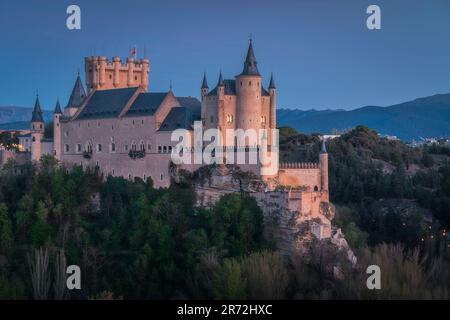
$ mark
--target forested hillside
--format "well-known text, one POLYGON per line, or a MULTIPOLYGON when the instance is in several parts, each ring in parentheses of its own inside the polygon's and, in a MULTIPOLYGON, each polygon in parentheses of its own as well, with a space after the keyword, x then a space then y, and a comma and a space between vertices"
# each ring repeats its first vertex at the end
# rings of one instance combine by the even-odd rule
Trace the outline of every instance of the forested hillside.
MULTIPOLYGON (((151 181, 131 181, 115 177, 104 178, 97 170, 83 170, 80 166, 67 171, 51 157, 44 157, 39 164, 18 165, 10 161, 0 172, 0 299, 174 299, 179 298, 202 299, 275 299, 418 298, 448 298, 449 272, 448 253, 442 233, 449 222, 448 204, 450 174, 447 148, 437 146, 422 150, 409 148, 401 143, 380 139, 372 130, 360 127, 341 138, 329 142, 327 146, 330 156, 330 187, 332 200, 337 206, 336 225, 342 228, 358 258, 358 268, 352 268, 346 258, 325 242, 314 242, 307 256, 282 257, 276 250, 274 244, 264 238, 263 215, 255 200, 245 194, 227 194, 212 208, 194 208, 194 192, 190 183, 174 184, 169 189, 154 189, 151 181), (64 290, 64 266, 73 264, 80 266, 82 274, 82 290, 64 290), (382 277, 383 290, 376 292, 367 290, 365 266, 376 263, 386 275, 382 277), (329 268, 339 264, 342 276, 337 278, 329 268), (423 216, 428 212, 439 220, 431 225, 423 216), (36 269, 39 261, 47 261, 36 269)), ((303 160, 316 161, 319 150, 318 137, 298 134, 295 130, 284 128, 281 132, 282 158, 297 161, 303 160)))

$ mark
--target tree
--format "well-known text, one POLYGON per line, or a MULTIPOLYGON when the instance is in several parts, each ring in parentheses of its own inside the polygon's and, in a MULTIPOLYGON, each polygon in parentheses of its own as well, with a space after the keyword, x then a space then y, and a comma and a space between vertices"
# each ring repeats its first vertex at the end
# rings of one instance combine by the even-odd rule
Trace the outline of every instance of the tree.
POLYGON ((242 274, 241 267, 238 261, 234 259, 225 259, 222 266, 216 271, 214 279, 214 299, 246 299, 246 294, 245 280, 242 274))
POLYGON ((243 258, 241 262, 243 276, 247 280, 248 294, 248 298, 253 299, 282 299, 286 298, 288 283, 289 285, 289 276, 287 267, 285 262, 280 254, 276 252, 263 251, 258 253, 253 253, 243 258))
POLYGON ((12 223, 8 215, 7 207, 4 203, 0 203, 0 255, 8 255, 12 252, 14 240, 13 237, 12 223))

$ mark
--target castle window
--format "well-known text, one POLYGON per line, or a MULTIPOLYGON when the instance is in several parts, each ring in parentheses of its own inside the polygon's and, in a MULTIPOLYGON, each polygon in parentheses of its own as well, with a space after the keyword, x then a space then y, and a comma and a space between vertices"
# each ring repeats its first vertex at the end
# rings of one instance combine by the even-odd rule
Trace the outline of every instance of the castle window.
POLYGON ((32 138, 32 142, 35 142, 36 140, 34 136, 32 138))
POLYGON ((140 151, 145 151, 145 146, 143 142, 141 142, 140 145, 140 151))
POLYGON ((266 122, 266 116, 261 116, 261 123, 265 124, 266 122))
POLYGON ((213 123, 214 123, 214 117, 212 116, 210 116, 210 122, 213 123))
POLYGON ((162 151, 162 147, 160 146, 158 146, 158 153, 161 153, 162 151))
POLYGON ((242 88, 242 81, 240 81, 240 85, 242 88))
POLYGON ((233 115, 227 115, 226 118, 227 123, 232 123, 233 121, 233 115))
POLYGON ((116 170, 112 169, 112 175, 116 174, 115 173, 115 171, 116 170))
POLYGON ((172 151, 172 146, 169 146, 168 149, 169 153, 173 152, 172 151))
POLYGON ((65 152, 68 153, 70 149, 68 144, 66 144, 65 147, 65 152))
POLYGON ((249 81, 249 86, 251 86, 251 81, 249 81))
POLYGON ((115 152, 116 150, 116 148, 115 143, 111 143, 111 152, 115 152))
POLYGON ((110 73, 109 78, 110 79, 112 79, 112 75, 110 73))
POLYGON ((136 75, 135 78, 136 81, 138 79, 136 75))
POLYGON ((144 124, 144 120, 141 121, 142 125, 144 124))
POLYGON ((128 177, 129 180, 131 180, 131 174, 129 174, 128 177))
POLYGON ((67 131, 65 131, 65 136, 68 137, 69 136, 69 132, 67 131))
POLYGON ((314 189, 314 191, 318 191, 318 186, 315 186, 314 189))
POLYGON ((101 144, 97 144, 97 152, 101 152, 102 150, 102 145, 101 144))
POLYGON ((77 153, 81 153, 81 144, 77 144, 77 145, 76 149, 77 153))
POLYGON ((132 151, 136 151, 137 150, 136 145, 133 141, 131 148, 132 151))
POLYGON ((163 153, 167 153, 167 146, 163 146, 163 153))
POLYGON ((44 128, 43 127, 41 123, 40 125, 40 129, 44 128))
POLYGON ((147 144, 147 150, 150 151, 151 149, 151 144, 147 144))
POLYGON ((112 124, 111 129, 114 130, 114 125, 113 126, 112 124))
POLYGON ((99 161, 96 161, 96 165, 98 168, 99 165, 99 161))
POLYGON ((160 180, 163 181, 164 177, 162 173, 160 175, 160 180))
POLYGON ((125 145, 124 147, 126 152, 127 150, 128 152, 128 145, 125 145))

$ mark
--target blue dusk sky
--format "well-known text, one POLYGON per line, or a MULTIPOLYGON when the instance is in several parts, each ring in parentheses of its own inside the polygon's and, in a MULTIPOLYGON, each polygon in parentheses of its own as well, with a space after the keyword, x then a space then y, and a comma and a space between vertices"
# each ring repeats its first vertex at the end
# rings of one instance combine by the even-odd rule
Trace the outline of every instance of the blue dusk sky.
POLYGON ((241 72, 251 33, 258 65, 267 87, 270 71, 274 73, 278 94, 278 108, 321 109, 350 109, 368 105, 386 106, 423 96, 450 92, 450 1, 446 0, 294 0, 226 0, 155 0, 149 1, 127 0, 62 0, 16 1, 1 0, 0 5, 0 105, 32 106, 38 90, 43 109, 53 109, 58 96, 62 105, 66 104, 78 70, 83 71, 84 57, 90 55, 120 56, 125 59, 133 46, 137 47, 137 57, 142 57, 145 48, 150 62, 150 91, 167 91, 171 81, 176 96, 199 96, 202 76, 205 70, 211 88, 215 86, 220 68, 226 78, 232 78, 241 72), (382 29, 371 31, 366 28, 366 8, 374 3, 381 7, 382 29), (66 9, 72 3, 81 7, 81 30, 70 31, 66 27, 66 9))

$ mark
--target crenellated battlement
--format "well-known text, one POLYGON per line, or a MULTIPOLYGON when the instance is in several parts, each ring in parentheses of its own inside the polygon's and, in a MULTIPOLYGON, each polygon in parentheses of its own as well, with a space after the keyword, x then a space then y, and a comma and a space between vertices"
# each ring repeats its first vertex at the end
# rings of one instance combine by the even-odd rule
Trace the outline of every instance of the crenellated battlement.
POLYGON ((136 60, 132 57, 127 58, 125 62, 119 57, 113 57, 112 61, 104 56, 90 56, 85 58, 86 84, 88 91, 94 90, 101 90, 141 86, 148 92, 148 82, 150 65, 150 61, 145 58, 136 60))
POLYGON ((318 169, 320 168, 319 163, 311 162, 281 162, 279 165, 279 169, 318 169))

